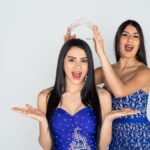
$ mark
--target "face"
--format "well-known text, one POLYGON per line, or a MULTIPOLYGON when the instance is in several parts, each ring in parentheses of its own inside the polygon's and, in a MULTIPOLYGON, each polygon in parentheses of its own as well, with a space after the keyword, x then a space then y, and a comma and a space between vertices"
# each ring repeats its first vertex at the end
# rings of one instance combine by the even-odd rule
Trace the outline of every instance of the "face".
POLYGON ((135 57, 137 52, 139 48, 140 42, 140 36, 137 30, 134 26, 130 25, 128 25, 124 30, 122 33, 120 40, 120 53, 121 57, 132 58, 133 56, 133 58, 135 57))
POLYGON ((64 60, 64 69, 66 76, 66 81, 73 84, 83 84, 88 71, 88 64, 87 57, 83 49, 76 47, 72 47, 68 52, 66 55, 65 59, 64 60))

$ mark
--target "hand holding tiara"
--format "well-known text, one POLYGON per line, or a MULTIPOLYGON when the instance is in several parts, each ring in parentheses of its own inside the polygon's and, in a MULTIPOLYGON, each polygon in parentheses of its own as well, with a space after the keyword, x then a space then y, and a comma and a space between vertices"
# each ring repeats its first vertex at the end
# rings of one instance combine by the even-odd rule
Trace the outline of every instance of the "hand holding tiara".
MULTIPOLYGON (((84 25, 82 26, 86 26, 92 30, 93 30, 93 28, 94 24, 90 21, 87 19, 83 17, 82 18, 77 20, 70 24, 70 25, 67 29, 67 33, 68 34, 64 35, 64 42, 68 41, 69 39, 76 38, 76 35, 75 34, 71 35, 72 30, 79 26, 84 25)), ((87 40, 91 39, 90 40, 94 38, 86 38, 87 40)))

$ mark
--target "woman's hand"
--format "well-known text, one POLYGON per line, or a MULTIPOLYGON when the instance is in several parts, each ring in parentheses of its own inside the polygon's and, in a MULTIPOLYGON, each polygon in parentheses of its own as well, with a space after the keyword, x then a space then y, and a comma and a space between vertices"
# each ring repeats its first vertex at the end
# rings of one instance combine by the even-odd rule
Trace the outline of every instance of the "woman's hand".
POLYGON ((98 26, 94 25, 93 28, 93 32, 94 40, 93 38, 94 42, 95 48, 98 55, 100 57, 102 52, 104 52, 104 42, 99 31, 98 26))
POLYGON ((133 110, 129 108, 125 108, 121 110, 114 110, 107 114, 105 117, 106 120, 111 122, 116 119, 124 116, 130 115, 134 115, 140 112, 138 111, 140 110, 133 110))
POLYGON ((46 120, 46 118, 45 114, 40 111, 37 109, 28 104, 27 105, 26 103, 25 108, 21 107, 14 107, 11 109, 15 112, 23 114, 25 116, 30 117, 40 122, 43 122, 41 121, 46 120))
POLYGON ((112 135, 112 124, 113 120, 118 118, 121 117, 129 115, 134 115, 140 112, 137 110, 132 110, 129 108, 124 108, 126 109, 118 110, 114 110, 108 113, 105 117, 102 125, 100 137, 99 148, 101 150, 106 150, 111 141, 112 135))
POLYGON ((64 36, 64 43, 71 39, 75 39, 76 37, 76 35, 75 34, 71 35, 71 28, 69 26, 67 29, 67 32, 64 36))

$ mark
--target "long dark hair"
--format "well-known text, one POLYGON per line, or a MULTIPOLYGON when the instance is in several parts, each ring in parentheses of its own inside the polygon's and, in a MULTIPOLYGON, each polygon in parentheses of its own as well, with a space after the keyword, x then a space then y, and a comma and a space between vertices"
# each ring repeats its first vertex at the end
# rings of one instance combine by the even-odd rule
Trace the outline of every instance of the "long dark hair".
POLYGON ((139 23, 133 20, 128 20, 124 22, 123 22, 119 27, 116 33, 114 43, 115 51, 116 61, 118 62, 120 58, 120 39, 122 34, 124 30, 128 25, 133 25, 131 26, 135 27, 138 32, 140 36, 140 45, 138 51, 136 55, 137 60, 141 61, 142 62, 146 65, 147 65, 146 54, 144 41, 144 37, 142 29, 139 23))
POLYGON ((46 116, 48 121, 50 121, 50 119, 53 113, 60 102, 62 97, 62 94, 65 92, 66 88, 65 78, 64 65, 64 59, 68 51, 74 46, 83 49, 86 54, 88 62, 88 70, 86 82, 83 87, 81 91, 81 98, 82 102, 85 106, 89 106, 89 105, 95 110, 95 114, 96 114, 99 126, 100 129, 101 125, 101 111, 100 104, 98 96, 96 89, 95 81, 94 76, 94 68, 92 54, 91 50, 88 44, 84 41, 80 39, 72 39, 68 41, 62 46, 59 56, 57 66, 56 77, 54 86, 53 90, 49 93, 48 99, 47 110, 46 116))

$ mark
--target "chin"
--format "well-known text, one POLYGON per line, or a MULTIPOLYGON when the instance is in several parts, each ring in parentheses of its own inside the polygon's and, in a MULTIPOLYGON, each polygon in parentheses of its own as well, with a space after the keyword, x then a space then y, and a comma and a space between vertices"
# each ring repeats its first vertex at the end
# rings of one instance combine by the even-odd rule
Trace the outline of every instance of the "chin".
POLYGON ((76 85, 80 84, 84 84, 83 80, 75 80, 75 79, 71 82, 76 85))

